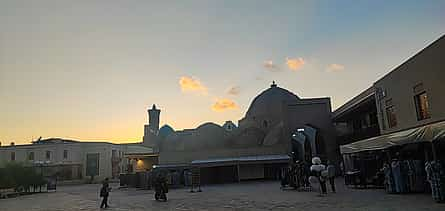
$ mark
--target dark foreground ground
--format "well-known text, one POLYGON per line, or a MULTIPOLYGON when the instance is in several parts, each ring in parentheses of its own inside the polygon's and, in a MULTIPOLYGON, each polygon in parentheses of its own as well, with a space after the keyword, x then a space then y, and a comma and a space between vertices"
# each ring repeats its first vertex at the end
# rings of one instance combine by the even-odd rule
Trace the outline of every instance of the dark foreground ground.
MULTIPOLYGON (((318 210, 327 210, 331 211, 338 210, 401 210, 405 211, 414 210, 445 210, 445 204, 438 204, 432 201, 431 196, 427 194, 390 195, 381 190, 366 190, 348 189, 341 185, 341 180, 337 180, 338 193, 319 198, 315 192, 280 191, 279 182, 251 182, 238 184, 218 185, 207 186, 203 187, 203 192, 190 194, 188 189, 174 189, 169 191, 169 202, 158 202, 153 199, 153 191, 129 189, 117 189, 117 184, 113 184, 114 189, 110 196, 110 208, 105 210, 318 210)), ((99 210, 100 201, 98 194, 100 185, 63 186, 58 188, 57 192, 37 194, 8 199, 0 200, 0 211, 26 211, 87 210, 99 210)))

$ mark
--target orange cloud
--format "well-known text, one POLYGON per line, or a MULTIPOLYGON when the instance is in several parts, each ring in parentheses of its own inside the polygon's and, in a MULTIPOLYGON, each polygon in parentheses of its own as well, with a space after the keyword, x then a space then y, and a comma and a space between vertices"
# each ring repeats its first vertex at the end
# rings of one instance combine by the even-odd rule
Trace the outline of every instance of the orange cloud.
POLYGON ((269 61, 265 61, 263 65, 264 68, 272 72, 276 72, 280 71, 280 68, 275 64, 274 64, 272 60, 267 60, 269 61))
POLYGON ((343 65, 334 63, 327 66, 327 71, 330 72, 334 72, 342 70, 345 68, 343 65))
POLYGON ((232 100, 228 99, 223 98, 225 99, 217 99, 215 103, 211 107, 213 111, 220 112, 226 111, 227 110, 231 110, 238 109, 238 105, 232 100))
POLYGON ((226 93, 230 95, 238 95, 241 91, 240 87, 238 86, 232 86, 231 88, 230 86, 226 93))
POLYGON ((306 62, 302 59, 304 58, 298 57, 300 58, 286 58, 286 63, 289 69, 294 70, 292 71, 296 71, 302 68, 305 63, 306 62))
POLYGON ((179 81, 179 84, 183 92, 194 92, 206 95, 207 93, 207 87, 202 84, 199 79, 197 79, 190 77, 186 76, 182 76, 179 81))

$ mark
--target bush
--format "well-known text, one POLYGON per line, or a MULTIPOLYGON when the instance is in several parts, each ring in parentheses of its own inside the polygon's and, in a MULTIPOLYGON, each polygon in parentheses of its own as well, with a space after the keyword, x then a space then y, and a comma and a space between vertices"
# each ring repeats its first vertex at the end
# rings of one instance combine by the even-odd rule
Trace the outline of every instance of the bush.
POLYGON ((0 169, 0 189, 4 189, 13 188, 19 192, 24 191, 29 192, 31 187, 33 187, 35 191, 37 189, 35 188, 43 185, 46 184, 45 180, 42 175, 37 174, 37 173, 33 167, 24 167, 23 165, 14 163, 8 163, 4 168, 0 169))

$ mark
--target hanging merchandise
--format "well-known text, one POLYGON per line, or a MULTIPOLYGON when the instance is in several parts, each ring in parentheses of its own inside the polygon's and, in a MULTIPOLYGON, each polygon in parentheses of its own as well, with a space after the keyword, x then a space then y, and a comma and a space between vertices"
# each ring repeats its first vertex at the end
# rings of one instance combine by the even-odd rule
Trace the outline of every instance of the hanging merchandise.
POLYGON ((389 193, 394 193, 395 191, 395 187, 394 180, 392 174, 391 166, 387 163, 385 163, 383 167, 384 175, 385 175, 385 179, 384 183, 386 192, 389 193))
POLYGON ((427 173, 427 178, 431 186, 432 194, 432 198, 437 202, 444 202, 445 200, 445 170, 443 164, 439 161, 430 161, 432 162, 427 162, 425 165, 425 169, 427 173))
POLYGON ((395 189, 395 193, 402 193, 403 189, 404 191, 403 184, 403 180, 401 172, 401 162, 397 160, 394 159, 391 164, 393 179, 394 177, 395 189))

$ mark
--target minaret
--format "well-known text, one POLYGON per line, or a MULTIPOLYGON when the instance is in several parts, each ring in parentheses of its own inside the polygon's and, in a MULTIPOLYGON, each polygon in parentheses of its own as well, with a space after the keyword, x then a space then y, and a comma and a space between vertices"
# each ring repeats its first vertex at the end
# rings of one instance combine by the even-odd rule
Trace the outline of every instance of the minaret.
POLYGON ((152 133, 156 135, 158 134, 159 128, 159 124, 160 110, 156 108, 156 106, 154 103, 151 110, 150 108, 148 111, 149 119, 149 127, 152 133))
POLYGON ((158 143, 158 138, 159 126, 160 110, 156 108, 156 104, 153 104, 152 108, 148 110, 148 114, 149 124, 144 125, 144 131, 143 144, 147 146, 152 147, 154 151, 158 151, 159 148, 158 143))

